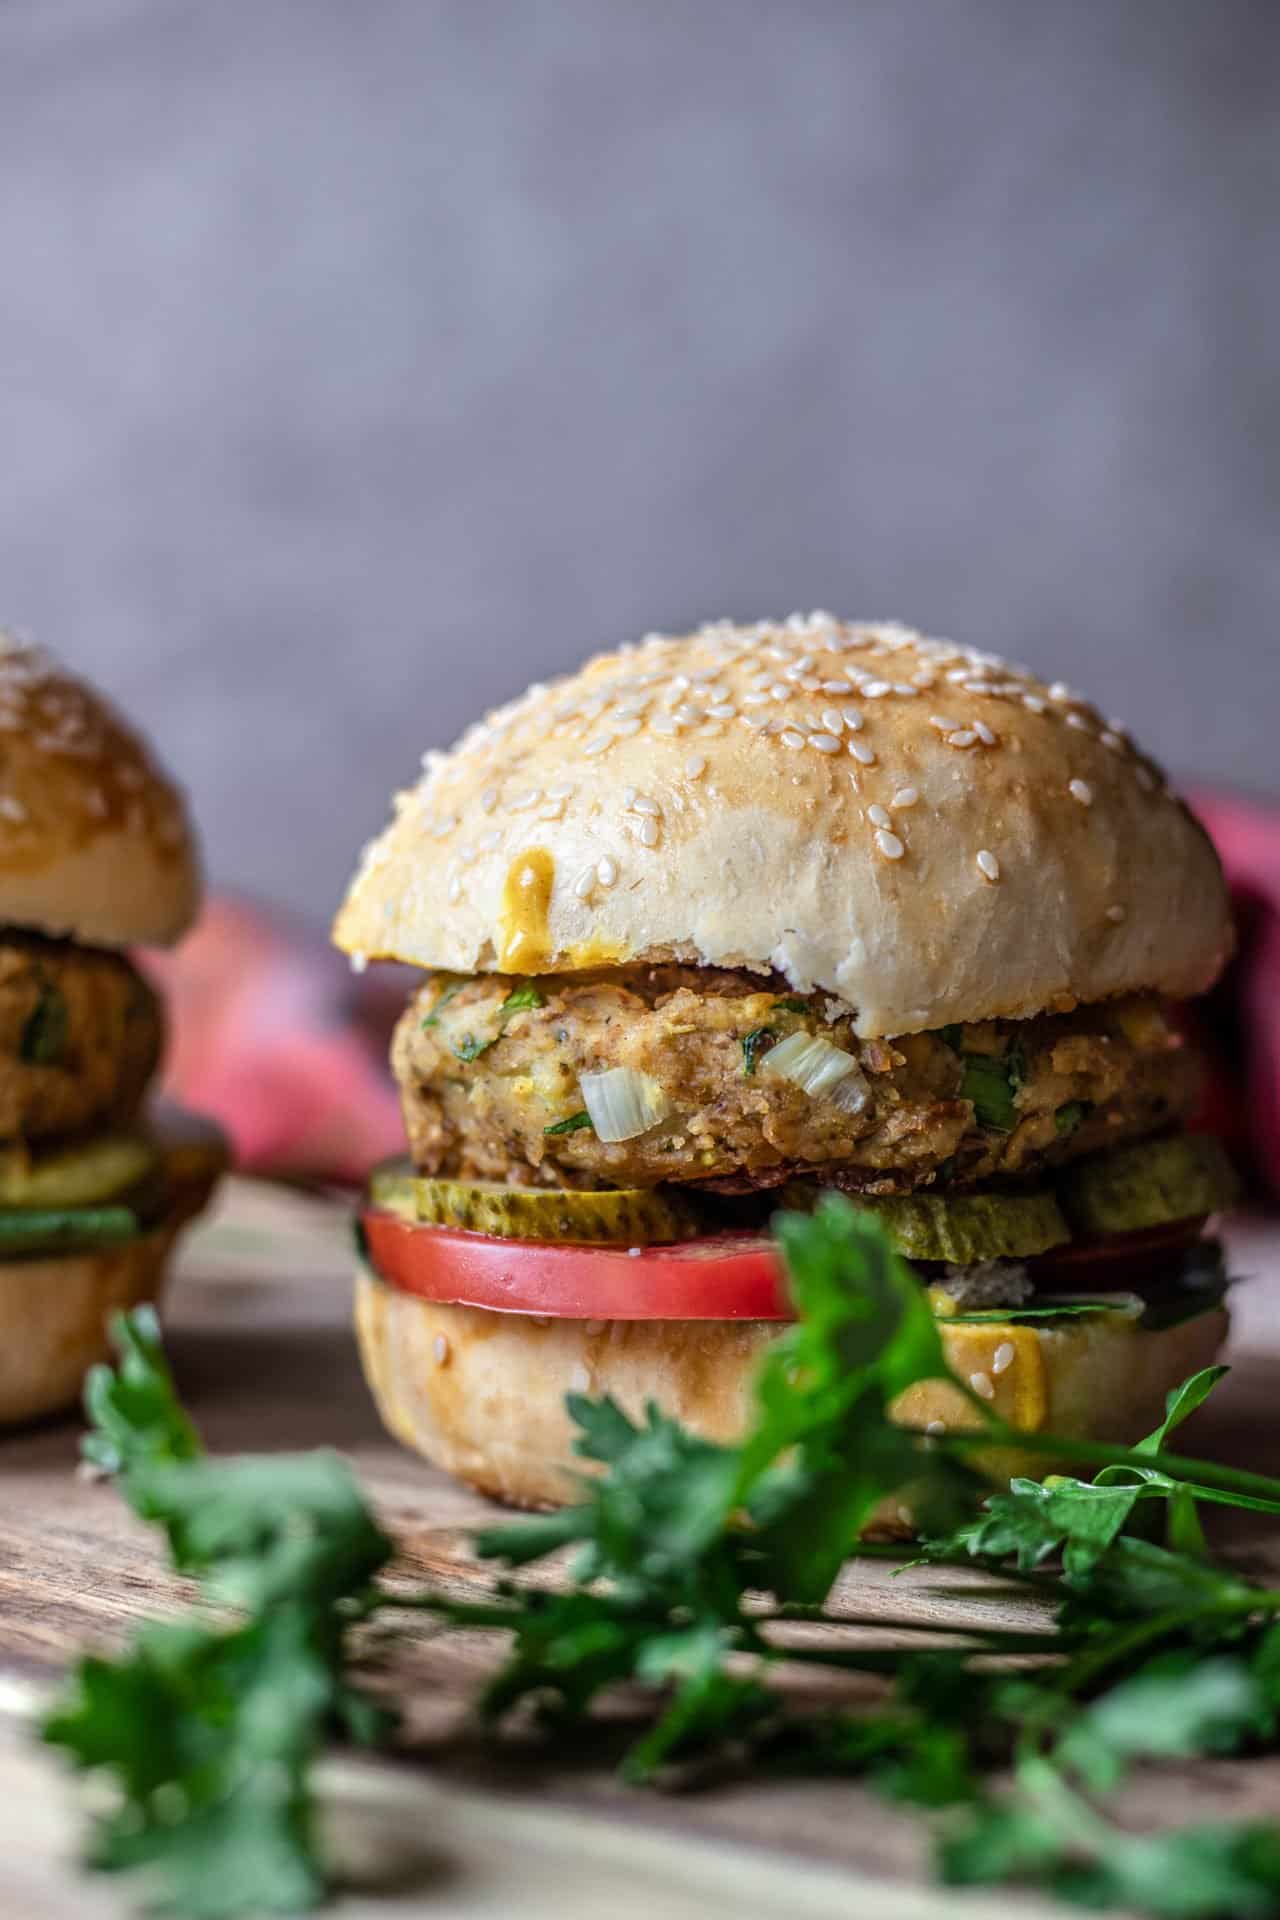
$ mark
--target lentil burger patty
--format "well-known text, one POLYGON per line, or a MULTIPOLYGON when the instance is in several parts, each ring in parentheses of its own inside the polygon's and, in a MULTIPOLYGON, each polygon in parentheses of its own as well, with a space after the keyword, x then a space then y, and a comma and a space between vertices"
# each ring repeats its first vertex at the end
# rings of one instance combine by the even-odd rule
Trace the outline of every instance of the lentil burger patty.
POLYGON ((393 1052, 413 1158, 424 1172, 581 1187, 699 1181, 728 1192, 773 1186, 807 1171, 848 1190, 883 1193, 1017 1175, 1151 1131, 1187 1112, 1197 1090, 1194 1063, 1157 996, 1134 996, 1025 1020, 996 1020, 885 1040, 858 1040, 848 1007, 826 995, 800 996, 758 974, 664 964, 624 972, 547 976, 524 983, 503 975, 434 976, 411 1001, 397 1028, 393 1052), (580 1076, 621 1066, 656 1081, 672 1110, 660 1124, 639 1136, 612 1144, 600 1139, 584 1118, 580 1076), (768 1064, 778 1043, 808 1033, 851 1055, 853 1100, 808 1093, 768 1064))
POLYGON ((135 1114, 159 1060, 164 1037, 160 1001, 129 962, 118 954, 5 929, 0 935, 0 1139, 33 1138, 75 1133, 103 1123, 128 1121, 135 1114))

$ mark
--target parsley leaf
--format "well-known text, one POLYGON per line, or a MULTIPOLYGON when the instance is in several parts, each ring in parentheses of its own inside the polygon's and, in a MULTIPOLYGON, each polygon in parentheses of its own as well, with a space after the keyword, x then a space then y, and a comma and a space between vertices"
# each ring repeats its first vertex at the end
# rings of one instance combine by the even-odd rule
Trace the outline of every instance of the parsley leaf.
POLYGON ((1016 1126, 1018 1118, 1015 1102, 1015 1095, 1021 1083, 1016 1071, 1017 1064, 1012 1047, 1003 1058, 991 1054, 962 1053, 963 1070, 960 1097, 971 1102, 978 1124, 993 1131, 1010 1132, 1016 1126))
POLYGON ((463 989, 468 981, 464 978, 451 981, 444 987, 435 1001, 431 1011, 421 1022, 422 1030, 432 1029, 439 1024, 440 1015, 449 1004, 463 989))
POLYGON ((1086 1101, 1070 1101, 1057 1108, 1054 1114, 1055 1129, 1059 1138, 1070 1138, 1082 1125, 1092 1110, 1093 1103, 1086 1101))
POLYGON ((539 989, 531 983, 526 982, 513 990, 502 1003, 497 1016, 497 1030, 488 1037, 482 1039, 468 1033, 453 1050, 457 1058, 465 1063, 470 1063, 493 1047, 504 1034, 508 1021, 517 1012, 544 1006, 545 1000, 539 989))
POLYGON ((568 1134, 582 1130, 593 1130, 593 1125, 589 1113, 584 1110, 580 1111, 544 1129, 544 1135, 549 1137, 568 1134))
POLYGON ((536 1009, 545 1005, 545 995, 531 982, 526 981, 512 991, 502 1003, 500 1014, 504 1021, 518 1011, 536 1009))
POLYGON ((772 1027, 763 1026, 755 1029, 745 1035, 741 1042, 743 1057, 743 1073, 745 1077, 754 1077, 759 1054, 777 1038, 772 1027))
POLYGON ((374 1523, 347 1465, 332 1452, 213 1461, 203 1455, 195 1429, 177 1402, 149 1309, 116 1320, 121 1369, 95 1371, 87 1399, 95 1429, 85 1453, 118 1474, 121 1493, 141 1516, 165 1530, 175 1568, 198 1579, 203 1601, 242 1616, 230 1627, 213 1617, 144 1627, 119 1659, 83 1658, 44 1724, 43 1735, 78 1766, 113 1775, 117 1797, 96 1819, 88 1859, 101 1869, 151 1868, 178 1911, 209 1920, 255 1911, 286 1912, 317 1904, 326 1889, 315 1836, 310 1772, 333 1728, 359 1739, 380 1737, 388 1718, 345 1680, 346 1634, 391 1548, 374 1523))
POLYGON ((66 1000, 57 986, 46 980, 40 982, 38 1001, 23 1026, 19 1049, 22 1062, 43 1066, 59 1065, 65 1057, 69 1033, 69 1014, 66 1000))

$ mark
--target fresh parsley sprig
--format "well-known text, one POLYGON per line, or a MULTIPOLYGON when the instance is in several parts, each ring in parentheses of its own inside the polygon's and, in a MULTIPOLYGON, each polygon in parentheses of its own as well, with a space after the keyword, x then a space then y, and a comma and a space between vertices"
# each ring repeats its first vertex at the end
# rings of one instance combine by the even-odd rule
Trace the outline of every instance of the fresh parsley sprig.
POLYGON ((145 1869, 175 1911, 203 1920, 224 1920, 247 1912, 298 1912, 319 1903, 326 1886, 310 1782, 312 1766, 335 1731, 366 1743, 384 1735, 388 1716, 346 1679, 346 1638, 392 1548, 371 1517, 348 1465, 332 1452, 210 1460, 176 1398, 150 1308, 117 1319, 120 1368, 94 1370, 85 1395, 94 1427, 84 1449, 91 1461, 113 1473, 132 1509, 166 1533, 174 1568, 198 1581, 203 1608, 187 1620, 146 1625, 121 1659, 82 1658, 42 1732, 80 1767, 113 1774, 119 1797, 94 1823, 88 1860, 100 1869, 145 1869), (238 1623, 226 1625, 223 1609, 235 1609, 238 1623))
POLYGON ((176 1906, 203 1919, 311 1905, 325 1884, 308 1771, 329 1729, 375 1738, 385 1722, 346 1678, 351 1623, 378 1611, 423 1606, 445 1623, 506 1633, 506 1651, 477 1705, 490 1722, 531 1706, 554 1738, 621 1681, 649 1691, 657 1711, 623 1764, 630 1779, 674 1781, 714 1764, 846 1774, 929 1812, 942 1876, 958 1884, 1027 1882, 1087 1906, 1124 1905, 1173 1920, 1280 1914, 1280 1838, 1258 1822, 1133 1835, 1107 1818, 1105 1801, 1133 1764, 1275 1745, 1280 1724, 1280 1595, 1211 1560, 1199 1511, 1217 1503, 1280 1514, 1280 1481, 1171 1454, 1166 1442, 1222 1376, 1211 1368, 1171 1395, 1166 1420, 1136 1449, 1010 1433, 971 1395, 976 1431, 928 1437, 896 1426, 890 1415, 904 1390, 947 1373, 938 1333, 916 1278, 865 1214, 831 1198, 811 1216, 782 1216, 777 1226, 799 1316, 763 1361, 746 1439, 729 1447, 695 1436, 652 1406, 637 1420, 610 1401, 569 1400, 586 1473, 578 1505, 484 1529, 475 1546, 506 1570, 489 1595, 470 1600, 388 1589, 376 1577, 391 1550, 335 1455, 211 1463, 176 1400, 151 1319, 123 1322, 121 1368, 92 1379, 90 1457, 117 1474, 126 1499, 167 1533, 175 1565, 199 1580, 204 1598, 238 1616, 145 1628, 120 1661, 85 1660, 45 1732, 80 1764, 113 1774, 119 1800, 94 1830, 97 1865, 158 1869, 176 1906), (983 1624, 969 1605, 922 1643, 827 1610, 834 1577, 884 1504, 906 1502, 926 1521, 926 1568, 979 1567, 1021 1587, 1041 1610, 1025 1631, 983 1624), (772 1680, 782 1660, 871 1676, 879 1696, 854 1712, 799 1713, 772 1680), (971 1454, 1008 1441, 1098 1473, 1017 1480, 982 1506, 971 1454), (569 1580, 550 1590, 519 1582, 519 1570, 569 1549, 569 1580), (856 1641, 795 1626, 863 1626, 856 1641))

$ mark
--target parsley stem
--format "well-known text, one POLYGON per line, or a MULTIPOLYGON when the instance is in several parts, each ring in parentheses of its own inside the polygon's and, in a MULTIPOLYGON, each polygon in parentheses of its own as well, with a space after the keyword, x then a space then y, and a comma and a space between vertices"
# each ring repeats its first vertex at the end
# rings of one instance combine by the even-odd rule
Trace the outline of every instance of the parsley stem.
POLYGON ((1169 1478, 1204 1490, 1201 1497, 1209 1498, 1215 1493, 1238 1497, 1227 1503, 1248 1507, 1256 1511, 1280 1513, 1280 1480, 1245 1470, 1165 1452, 1151 1454, 1101 1443, 1026 1432, 994 1420, 990 1426, 978 1432, 930 1436, 932 1448, 961 1454, 1000 1445, 1057 1459, 1102 1467, 1115 1466, 1147 1471, 1155 1467, 1169 1478))

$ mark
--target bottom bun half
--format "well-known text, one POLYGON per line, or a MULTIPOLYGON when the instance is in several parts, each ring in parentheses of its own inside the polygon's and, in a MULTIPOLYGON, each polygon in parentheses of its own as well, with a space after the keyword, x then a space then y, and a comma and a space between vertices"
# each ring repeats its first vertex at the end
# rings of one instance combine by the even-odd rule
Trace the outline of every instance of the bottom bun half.
POLYGON ((225 1163, 225 1150, 216 1143, 166 1153, 171 1191, 169 1210, 153 1228, 123 1243, 73 1253, 0 1261, 0 1425, 11 1425, 69 1409, 79 1400, 87 1370, 111 1356, 109 1324, 114 1312, 161 1299, 169 1255, 182 1228, 207 1204, 225 1163))
MULTIPOLYGON (((432 1302, 391 1287, 363 1266, 356 1279, 355 1322, 365 1374, 384 1422, 397 1438, 473 1488, 513 1506, 542 1508, 579 1498, 580 1476, 595 1469, 572 1451, 575 1429, 563 1404, 569 1392, 612 1397, 636 1420, 650 1401, 695 1433, 719 1442, 736 1442, 748 1426, 755 1363, 779 1330, 776 1323, 696 1321, 591 1321, 536 1317, 432 1302)), ((1006 1420, 1024 1430, 1128 1445, 1159 1424, 1169 1389, 1216 1358, 1229 1328, 1226 1312, 1218 1308, 1163 1331, 1149 1331, 1118 1315, 1078 1318, 1059 1326, 939 1325, 948 1364, 1006 1420)), ((972 1409, 954 1384, 942 1381, 917 1384, 901 1397, 894 1415, 921 1430, 934 1421, 956 1431, 977 1425, 972 1409)), ((1044 1454, 1000 1449, 978 1460, 996 1481, 1024 1472, 1042 1477, 1056 1464, 1044 1454)), ((875 1531, 903 1535, 913 1531, 913 1515, 897 1503, 877 1516, 875 1531)))

